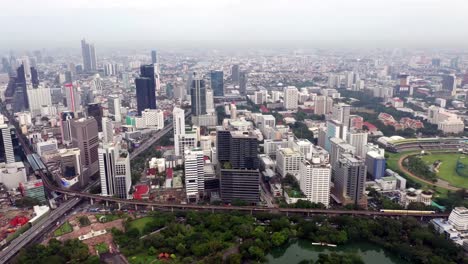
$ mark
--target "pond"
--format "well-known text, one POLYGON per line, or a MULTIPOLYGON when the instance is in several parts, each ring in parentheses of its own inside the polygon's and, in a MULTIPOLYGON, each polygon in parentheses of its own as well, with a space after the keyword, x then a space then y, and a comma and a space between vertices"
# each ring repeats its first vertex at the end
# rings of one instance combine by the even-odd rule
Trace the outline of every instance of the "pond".
POLYGON ((354 243, 337 247, 335 248, 323 246, 313 246, 310 240, 296 240, 285 246, 273 249, 267 256, 267 263, 276 264, 281 264, 285 263, 292 264, 296 264, 303 260, 311 260, 316 261, 320 253, 328 254, 332 252, 343 253, 355 253, 361 257, 365 263, 394 264, 408 264, 408 263, 389 253, 377 246, 369 243, 354 243))

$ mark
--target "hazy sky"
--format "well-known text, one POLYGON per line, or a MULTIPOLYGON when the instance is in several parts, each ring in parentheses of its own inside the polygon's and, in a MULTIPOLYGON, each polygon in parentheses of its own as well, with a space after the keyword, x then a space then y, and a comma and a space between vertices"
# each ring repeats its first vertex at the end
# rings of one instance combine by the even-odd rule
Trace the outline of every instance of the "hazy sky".
POLYGON ((99 47, 134 47, 139 48, 176 46, 181 47, 288 47, 421 47, 438 48, 461 48, 468 47, 468 0, 462 0, 0 0, 0 48, 6 49, 10 48, 75 47, 79 48, 79 40, 84 37, 99 47))

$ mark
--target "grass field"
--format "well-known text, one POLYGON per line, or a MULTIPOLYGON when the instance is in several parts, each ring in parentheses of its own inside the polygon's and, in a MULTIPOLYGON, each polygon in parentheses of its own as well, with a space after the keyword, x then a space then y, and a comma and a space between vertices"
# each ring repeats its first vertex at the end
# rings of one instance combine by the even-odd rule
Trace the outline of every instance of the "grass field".
POLYGON ((69 233, 73 231, 73 228, 69 222, 68 221, 66 222, 56 230, 54 232, 54 236, 56 237, 61 236, 65 234, 69 233))
POLYGON ((143 232, 143 230, 146 224, 151 222, 153 218, 151 217, 143 217, 130 222, 130 227, 132 228, 136 228, 141 232, 143 232))
POLYGON ((454 186, 464 188, 468 188, 468 177, 459 176, 456 170, 457 161, 460 157, 460 161, 467 167, 464 170, 468 171, 468 156, 463 154, 453 153, 447 153, 441 154, 435 153, 428 155, 422 157, 422 160, 426 162, 428 165, 432 165, 437 160, 443 161, 439 167, 439 171, 437 174, 438 177, 449 182, 454 186))
MULTIPOLYGON (((411 179, 411 180, 420 184, 424 187, 429 188, 433 188, 433 186, 425 183, 415 178, 408 176, 407 174, 399 170, 398 161, 399 160, 401 156, 408 154, 417 154, 420 152, 416 151, 407 151, 409 152, 395 153, 386 153, 390 156, 386 159, 387 163, 387 168, 392 170, 395 171, 400 171, 400 175, 407 179, 411 179)), ((444 188, 438 187, 436 187, 436 191, 439 197, 446 197, 447 195, 448 190, 444 188)))

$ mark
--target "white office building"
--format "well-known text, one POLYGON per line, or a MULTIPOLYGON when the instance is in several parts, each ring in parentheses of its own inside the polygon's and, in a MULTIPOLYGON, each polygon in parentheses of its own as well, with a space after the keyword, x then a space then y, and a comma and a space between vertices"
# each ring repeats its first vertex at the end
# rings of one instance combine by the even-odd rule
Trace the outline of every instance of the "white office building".
POLYGON ((461 231, 467 231, 468 229, 468 209, 464 207, 455 207, 450 214, 448 219, 449 223, 453 225, 456 230, 461 231))
POLYGON ((158 109, 145 109, 142 113, 142 118, 144 118, 146 127, 149 128, 157 129, 159 130, 164 128, 164 114, 162 110, 158 109))
POLYGON ((195 148, 190 150, 185 150, 184 160, 185 164, 184 171, 185 169, 185 180, 186 194, 189 201, 193 199, 197 201, 200 196, 204 191, 204 180, 205 176, 204 169, 204 155, 203 151, 199 148, 195 148))
POLYGON ((114 131, 114 127, 111 119, 107 118, 108 117, 103 117, 102 120, 102 124, 103 142, 106 143, 111 143, 113 140, 114 131))
POLYGON ((277 164, 276 168, 278 173, 284 178, 288 173, 294 176, 299 180, 299 174, 298 176, 299 169, 299 165, 304 159, 304 155, 299 151, 294 149, 288 148, 281 148, 277 150, 276 157, 277 164))
POLYGON ((41 87, 34 89, 28 89, 27 92, 28 99, 30 111, 33 115, 33 116, 40 115, 41 113, 42 106, 51 106, 52 104, 52 100, 50 88, 46 88, 41 87))
POLYGON ((104 144, 98 148, 101 189, 101 195, 106 196, 115 196, 122 199, 130 199, 132 198, 129 192, 131 188, 131 180, 130 157, 129 153, 125 150, 121 150, 119 144, 104 144))

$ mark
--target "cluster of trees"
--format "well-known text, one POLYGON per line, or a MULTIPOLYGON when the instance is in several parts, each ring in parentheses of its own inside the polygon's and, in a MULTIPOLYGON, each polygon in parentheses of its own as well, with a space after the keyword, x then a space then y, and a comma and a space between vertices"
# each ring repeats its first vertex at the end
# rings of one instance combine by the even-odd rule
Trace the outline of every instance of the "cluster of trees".
POLYGON ((309 114, 305 112, 300 109, 299 108, 295 115, 295 119, 298 121, 304 121, 305 119, 318 120, 325 120, 325 115, 323 115, 309 114))
POLYGON ((436 173, 430 170, 429 166, 419 157, 415 155, 412 155, 407 158, 404 162, 404 166, 411 172, 419 176, 423 177, 427 179, 435 182, 437 179, 436 173))
POLYGON ((312 142, 315 142, 314 136, 313 132, 308 129, 308 128, 304 123, 300 122, 297 122, 292 125, 290 125, 290 127, 296 137, 304 139, 307 139, 312 142))
MULTIPOLYGON (((377 98, 370 94, 364 93, 366 92, 356 91, 340 90, 340 94, 345 97, 350 97, 359 100, 352 103, 352 106, 357 107, 361 107, 374 110, 374 113, 359 113, 365 120, 373 124, 385 135, 398 135, 404 137, 414 137, 416 133, 420 133, 425 136, 433 136, 442 135, 442 132, 437 129, 437 125, 431 124, 419 117, 414 117, 411 113, 399 111, 392 107, 387 107, 382 104, 382 98, 377 98), (397 121, 404 117, 409 117, 413 119, 417 119, 423 122, 425 128, 417 129, 419 130, 408 129, 396 131, 393 126, 386 126, 378 120, 378 114, 382 112, 392 115, 397 121)), ((408 105, 415 110, 421 111, 422 109, 415 105, 408 105)))
POLYGON ((217 214, 191 212, 184 214, 185 220, 177 222, 174 214, 162 214, 154 215, 152 221, 144 228, 142 232, 128 224, 125 232, 116 229, 112 230, 114 240, 119 246, 122 253, 127 256, 131 256, 139 254, 144 254, 156 256, 160 253, 174 254, 176 263, 192 263, 197 260, 206 263, 222 263, 223 252, 229 249, 238 248, 239 254, 234 254, 229 257, 229 263, 239 263, 243 260, 254 260, 263 261, 266 253, 271 247, 284 245, 294 234, 290 222, 287 218, 272 219, 270 225, 263 226, 257 225, 254 217, 240 214, 217 214), (166 225, 164 230, 140 239, 142 235, 150 233, 166 225))
POLYGON ((90 255, 87 245, 77 239, 72 240, 68 240, 63 243, 55 239, 51 239, 48 245, 36 244, 21 250, 19 254, 13 262, 14 263, 28 264, 45 263, 53 264, 72 263, 95 264, 99 264, 100 262, 99 257, 90 255))
POLYGON ((21 208, 30 208, 36 205, 39 205, 40 203, 40 201, 38 199, 29 197, 23 197, 23 198, 15 200, 15 206, 21 208))
MULTIPOLYGON (((259 214, 254 217, 238 213, 224 214, 214 214, 203 212, 189 212, 176 215, 165 213, 152 216, 153 220, 141 232, 130 224, 126 224, 126 231, 113 230, 114 240, 119 246, 122 253, 129 257, 136 255, 156 255, 162 252, 172 254, 174 263, 222 263, 223 255, 228 252, 227 263, 242 263, 246 261, 264 261, 267 253, 273 248, 286 244, 292 238, 298 238, 342 245, 348 243, 369 242, 384 248, 410 263, 425 263, 442 264, 467 263, 463 258, 463 251, 450 241, 439 235, 429 227, 421 225, 415 218, 404 218, 400 219, 380 218, 376 219, 347 216, 330 217, 318 216, 308 219, 301 217, 289 217, 267 214, 259 214), (140 239, 142 235, 150 233, 162 227, 167 227, 159 232, 140 239)), ((331 254, 322 256, 315 262, 302 262, 305 263, 363 263, 355 256, 331 254)))
MULTIPOLYGON (((159 151, 155 149, 155 145, 153 145, 136 157, 131 161, 131 171, 132 185, 138 183, 146 166, 146 163, 149 158, 155 157, 160 158, 162 157, 162 153, 159 151)), ((156 143, 159 144, 159 141, 156 143)))

